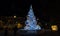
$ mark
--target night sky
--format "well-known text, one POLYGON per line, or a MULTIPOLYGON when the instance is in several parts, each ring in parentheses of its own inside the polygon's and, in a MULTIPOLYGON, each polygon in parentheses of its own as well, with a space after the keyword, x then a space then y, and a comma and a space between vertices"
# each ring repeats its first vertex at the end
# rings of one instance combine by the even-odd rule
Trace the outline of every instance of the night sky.
POLYGON ((50 1, 46 0, 1 0, 0 3, 1 1, 0 5, 1 3, 0 8, 1 9, 0 13, 1 17, 2 15, 6 16, 4 15, 8 16, 15 15, 19 16, 24 17, 28 14, 27 13, 29 10, 30 5, 32 4, 34 12, 36 17, 38 17, 43 20, 50 21, 50 20, 53 21, 53 20, 57 22, 58 20, 60 23, 59 19, 60 21, 59 17, 60 19, 60 16, 58 15, 60 15, 58 11, 57 13, 57 7, 58 9, 57 5, 58 5, 57 1, 48 0, 50 1))

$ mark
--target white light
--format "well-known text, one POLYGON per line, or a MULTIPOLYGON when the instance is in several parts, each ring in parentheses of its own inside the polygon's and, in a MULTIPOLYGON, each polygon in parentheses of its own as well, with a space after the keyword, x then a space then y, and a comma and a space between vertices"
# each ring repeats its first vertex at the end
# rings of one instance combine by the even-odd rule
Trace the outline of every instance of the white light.
POLYGON ((16 16, 13 17, 16 18, 16 16))

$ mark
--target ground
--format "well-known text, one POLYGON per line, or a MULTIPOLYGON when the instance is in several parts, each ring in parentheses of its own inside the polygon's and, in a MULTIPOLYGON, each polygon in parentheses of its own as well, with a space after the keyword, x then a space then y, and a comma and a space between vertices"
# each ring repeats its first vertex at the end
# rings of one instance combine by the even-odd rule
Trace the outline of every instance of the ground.
MULTIPOLYGON (((59 36, 59 33, 58 32, 46 31, 38 31, 38 34, 29 34, 33 36, 38 36, 36 35, 41 36, 59 36)), ((8 36, 14 36, 14 32, 12 30, 11 32, 9 31, 7 35, 8 36)), ((5 36, 5 32, 4 34, 5 31, 3 30, 1 31, 0 32, 0 36, 5 36)), ((22 35, 27 36, 25 35, 30 36, 26 34, 24 35, 25 34, 21 35, 20 35, 20 31, 19 33, 16 33, 16 36, 24 36, 22 35)))

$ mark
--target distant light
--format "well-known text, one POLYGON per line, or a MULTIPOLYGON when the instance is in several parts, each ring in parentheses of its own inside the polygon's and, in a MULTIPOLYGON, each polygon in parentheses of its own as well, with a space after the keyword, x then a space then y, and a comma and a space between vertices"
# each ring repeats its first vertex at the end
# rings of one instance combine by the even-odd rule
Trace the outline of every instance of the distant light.
POLYGON ((22 26, 19 22, 17 25, 17 28, 21 28, 22 26))
POLYGON ((16 16, 13 17, 16 18, 16 16))
POLYGON ((37 20, 39 20, 38 18, 37 20))
POLYGON ((57 25, 52 25, 51 28, 53 31, 57 31, 58 29, 57 25))

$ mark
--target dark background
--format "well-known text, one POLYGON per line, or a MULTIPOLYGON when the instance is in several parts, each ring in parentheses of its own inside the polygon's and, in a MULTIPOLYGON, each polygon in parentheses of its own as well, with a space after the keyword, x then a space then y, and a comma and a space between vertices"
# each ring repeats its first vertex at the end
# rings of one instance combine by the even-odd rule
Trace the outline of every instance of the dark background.
POLYGON ((0 7, 1 11, 0 12, 0 16, 8 16, 15 15, 23 17, 26 17, 28 10, 29 12, 29 7, 31 3, 33 5, 33 9, 36 16, 37 17, 38 17, 43 20, 48 21, 53 21, 57 23, 59 23, 60 21, 59 22, 60 18, 59 20, 60 16, 60 15, 58 11, 57 12, 58 6, 58 0, 52 1, 54 0, 1 0, 0 3, 0 7))

